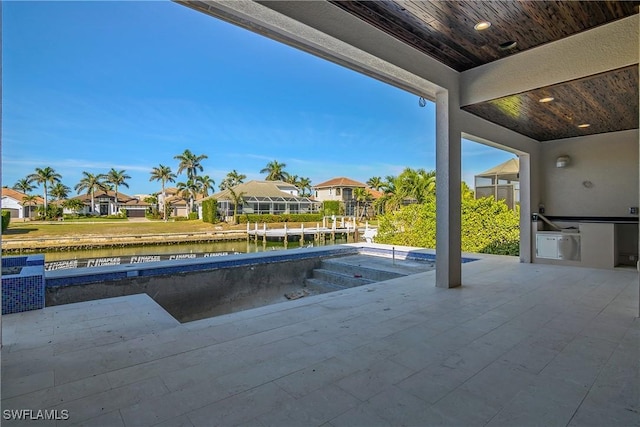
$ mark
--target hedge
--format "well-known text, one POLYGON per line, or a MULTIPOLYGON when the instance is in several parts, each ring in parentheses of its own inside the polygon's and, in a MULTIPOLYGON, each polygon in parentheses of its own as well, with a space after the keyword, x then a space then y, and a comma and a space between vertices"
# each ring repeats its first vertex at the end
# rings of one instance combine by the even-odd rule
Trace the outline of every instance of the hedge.
POLYGON ((321 222, 323 217, 322 214, 241 214, 237 216, 237 223, 243 224, 248 222, 252 223, 256 222, 261 223, 292 222, 321 222))
MULTIPOLYGON (((514 210, 509 209, 503 201, 496 201, 491 198, 476 199, 472 197, 464 197, 462 201, 461 236, 462 251, 519 256, 519 206, 514 210)), ((425 203, 406 206, 399 210, 382 215, 379 219, 378 234, 374 240, 378 243, 382 243, 429 248, 435 248, 436 242, 436 203, 435 198, 431 197, 425 203)))
POLYGON ((340 201, 335 200, 332 200, 328 201, 323 201, 322 212, 323 216, 341 215, 341 205, 340 201))
POLYGON ((10 223, 11 217, 11 211, 2 209, 1 215, 2 213, 1 232, 3 233, 8 227, 10 223))
POLYGON ((214 224, 218 222, 217 219, 217 199, 207 199, 202 201, 202 221, 214 224))

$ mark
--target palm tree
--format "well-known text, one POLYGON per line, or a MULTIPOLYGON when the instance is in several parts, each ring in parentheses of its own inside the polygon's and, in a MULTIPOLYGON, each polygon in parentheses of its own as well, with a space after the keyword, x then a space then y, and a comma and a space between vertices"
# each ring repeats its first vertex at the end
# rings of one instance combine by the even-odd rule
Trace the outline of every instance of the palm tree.
POLYGON ((47 199, 48 193, 47 188, 48 184, 53 184, 60 181, 62 177, 61 175, 55 172, 55 170, 50 167, 46 167, 44 168, 36 168, 34 173, 28 176, 27 179, 30 182, 28 183, 35 182, 40 185, 41 184, 43 185, 44 195, 44 207, 45 213, 47 210, 47 199))
POLYGON ((377 191, 378 191, 383 187, 384 183, 380 177, 376 176, 372 177, 366 182, 368 186, 377 191))
POLYGON ((172 172, 170 167, 161 164, 157 167, 152 168, 151 175, 149 181, 161 181, 162 191, 162 200, 163 218, 166 222, 167 218, 166 200, 165 185, 168 182, 175 182, 176 175, 172 172))
POLYGON ((57 200, 66 199, 68 196, 71 189, 67 186, 59 182, 58 182, 51 188, 50 192, 51 196, 57 200))
POLYGON ((125 170, 116 171, 113 167, 105 176, 106 182, 112 184, 115 190, 115 207, 116 213, 119 213, 118 198, 118 186, 124 186, 130 188, 126 180, 132 178, 124 172, 125 170))
POLYGON ((225 179, 221 183, 219 187, 221 191, 235 186, 243 183, 247 176, 243 174, 240 174, 234 169, 226 175, 225 179))
POLYGON ((268 163, 265 168, 261 169, 260 173, 267 173, 265 180, 274 181, 279 181, 277 180, 285 181, 289 174, 283 170, 287 165, 284 163, 280 163, 276 160, 275 160, 268 163))
POLYGON ((71 210, 77 215, 79 211, 83 209, 84 205, 81 200, 80 200, 76 198, 71 198, 73 199, 68 199, 63 202, 62 205, 63 207, 71 210))
POLYGON ((396 178, 395 176, 387 175, 380 188, 382 189, 385 194, 393 194, 396 192, 396 188, 395 184, 396 178))
POLYGON ((96 175, 83 171, 83 177, 78 184, 74 187, 78 194, 83 191, 86 190, 91 197, 90 213, 93 213, 95 208, 95 202, 94 198, 96 190, 101 190, 106 191, 106 187, 103 181, 102 181, 105 177, 101 174, 96 175))
POLYGON ((143 201, 153 206, 151 208, 154 215, 158 212, 158 199, 156 195, 152 195, 145 197, 143 201))
POLYGON ((207 175, 202 176, 196 176, 195 179, 199 187, 198 193, 199 193, 204 197, 209 197, 209 188, 211 191, 215 191, 215 184, 214 180, 207 175))
POLYGON ((385 210, 394 210, 405 204, 409 201, 417 203, 424 203, 429 196, 435 195, 435 188, 436 184, 435 177, 435 171, 428 172, 421 168, 416 170, 411 168, 405 168, 401 174, 397 177, 387 176, 386 181, 382 184, 382 188, 385 194, 382 198, 378 199, 377 204, 380 208, 380 203, 384 203, 385 210))
POLYGON ((303 177, 298 180, 298 187, 301 191, 301 196, 303 197, 307 197, 311 195, 311 180, 307 177, 303 177))
POLYGON ((203 171, 203 168, 201 164, 201 161, 208 158, 208 156, 204 154, 197 156, 190 151, 191 150, 186 149, 182 154, 174 156, 174 160, 175 159, 179 160, 179 165, 177 173, 178 175, 185 171, 186 171, 188 180, 193 180, 196 175, 198 171, 203 171))
POLYGON ((396 181, 397 197, 399 197, 403 200, 412 199, 419 203, 423 203, 429 194, 433 194, 435 191, 435 171, 427 172, 423 169, 413 170, 415 169, 407 168, 397 177, 396 181))
POLYGON ((31 216, 31 210, 32 212, 31 206, 37 205, 37 200, 38 196, 32 195, 25 195, 22 200, 23 204, 23 206, 28 207, 29 207, 28 212, 29 213, 24 215, 25 218, 30 218, 31 216))
POLYGON ((193 212, 193 203, 196 196, 200 188, 197 182, 193 180, 188 180, 185 182, 177 182, 177 188, 183 197, 187 198, 189 202, 189 212, 193 212))
POLYGON ((233 213, 234 223, 235 225, 237 222, 237 214, 238 206, 244 204, 244 198, 243 198, 246 193, 244 192, 236 193, 233 188, 229 187, 229 191, 234 205, 233 213))
POLYGON ((374 206, 378 213, 381 213, 385 211, 389 211, 397 209, 401 204, 396 196, 396 183, 397 177, 389 175, 387 175, 380 188, 383 192, 385 194, 374 202, 374 206))
POLYGON ((284 181, 293 185, 297 187, 299 183, 299 176, 297 175, 290 175, 288 174, 284 179, 284 181))
POLYGON ((31 192, 35 187, 31 184, 28 178, 24 178, 19 180, 14 184, 13 189, 21 192, 25 194, 27 194, 31 192))
MULTIPOLYGON (((365 188, 355 188, 353 191, 353 195, 356 201, 356 217, 358 217, 359 208, 361 203, 365 203, 371 200, 372 196, 365 188)), ((366 209, 363 209, 360 215, 361 219, 364 215, 366 209)))

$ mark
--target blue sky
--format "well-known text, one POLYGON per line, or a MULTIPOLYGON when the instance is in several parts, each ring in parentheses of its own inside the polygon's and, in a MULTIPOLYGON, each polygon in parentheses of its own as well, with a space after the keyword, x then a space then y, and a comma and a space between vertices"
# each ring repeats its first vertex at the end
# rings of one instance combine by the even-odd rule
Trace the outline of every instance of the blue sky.
MULTIPOLYGON (((149 182, 149 169, 162 163, 177 171, 177 161, 172 158, 186 149, 209 156, 203 162, 204 170, 218 185, 229 171, 235 169, 250 179, 263 179, 259 172, 271 159, 286 163, 286 172, 310 178, 314 184, 342 175, 364 182, 372 176, 398 175, 405 167, 435 169, 435 109, 432 103, 421 109, 416 96, 315 57, 169 1, 155 2, 18 2, 3 2, 3 40, 2 185, 10 186, 39 167, 51 166, 63 176, 62 182, 73 189, 83 172, 106 173, 110 168, 123 169, 131 176, 126 194, 141 194, 159 191, 159 182, 149 182)), ((471 183, 472 176, 514 156, 479 144, 463 142, 463 179, 471 183)))

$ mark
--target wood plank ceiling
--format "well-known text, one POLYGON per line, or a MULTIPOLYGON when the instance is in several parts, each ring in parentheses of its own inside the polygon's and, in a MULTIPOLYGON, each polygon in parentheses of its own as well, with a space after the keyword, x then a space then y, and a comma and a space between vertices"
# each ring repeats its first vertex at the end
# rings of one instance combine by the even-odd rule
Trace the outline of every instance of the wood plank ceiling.
POLYGON ((464 110, 539 141, 544 141, 638 128, 638 66, 634 65, 617 70, 492 100, 462 107, 464 110), (546 99, 554 98, 548 102, 539 102, 546 99))
MULTIPOLYGON (((458 71, 463 71, 632 15, 638 12, 639 1, 438 1, 381 0, 377 1, 329 1, 340 8, 458 71), (473 26, 481 21, 491 22, 490 31, 476 31, 473 26)), ((467 111, 540 141, 638 128, 638 65, 631 67, 506 97, 462 107, 467 111), (546 104, 538 102, 546 92, 556 99, 546 104), (588 123, 589 127, 576 127, 588 123)))

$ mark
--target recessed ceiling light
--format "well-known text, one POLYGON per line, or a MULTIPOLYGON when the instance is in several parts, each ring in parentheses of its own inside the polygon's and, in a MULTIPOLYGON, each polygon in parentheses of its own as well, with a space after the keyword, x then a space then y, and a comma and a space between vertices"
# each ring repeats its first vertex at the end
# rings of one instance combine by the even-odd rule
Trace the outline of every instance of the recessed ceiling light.
POLYGON ((588 123, 581 123, 583 124, 579 124, 578 127, 579 128, 586 128, 590 127, 590 124, 588 123))
POLYGON ((541 103, 546 103, 550 102, 554 100, 554 97, 552 97, 548 96, 550 97, 546 97, 539 99, 540 104, 541 103))
POLYGON ((478 31, 480 31, 488 29, 491 25, 491 23, 487 21, 481 21, 474 25, 474 29, 478 31))
POLYGON ((499 47, 502 50, 507 50, 515 48, 517 46, 517 42, 512 40, 511 41, 507 41, 500 44, 499 47))

